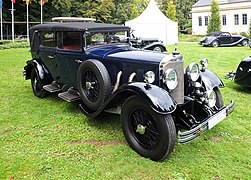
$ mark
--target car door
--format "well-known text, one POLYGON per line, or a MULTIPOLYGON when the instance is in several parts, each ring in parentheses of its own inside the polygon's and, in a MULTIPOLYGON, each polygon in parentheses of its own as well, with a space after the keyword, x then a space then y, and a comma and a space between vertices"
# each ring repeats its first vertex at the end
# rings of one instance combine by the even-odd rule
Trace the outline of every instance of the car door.
POLYGON ((49 70, 50 73, 55 81, 58 79, 59 79, 59 74, 57 64, 55 57, 56 53, 55 39, 55 35, 53 31, 44 31, 40 32, 41 41, 38 53, 39 53, 39 57, 40 57, 47 70, 49 70))
POLYGON ((72 87, 77 88, 77 72, 80 65, 83 60, 84 56, 83 50, 82 47, 82 32, 57 32, 57 41, 56 60, 60 76, 60 78, 58 81, 59 83, 64 84, 66 88, 68 88, 72 87))
POLYGON ((227 46, 231 44, 232 44, 232 36, 228 33, 221 33, 219 39, 220 44, 223 45, 227 46))

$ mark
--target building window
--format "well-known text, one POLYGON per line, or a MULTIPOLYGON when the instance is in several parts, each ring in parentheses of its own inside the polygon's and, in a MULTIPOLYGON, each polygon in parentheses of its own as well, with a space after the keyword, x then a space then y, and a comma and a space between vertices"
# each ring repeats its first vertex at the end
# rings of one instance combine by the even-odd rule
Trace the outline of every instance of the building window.
POLYGON ((239 25, 239 16, 240 15, 236 14, 234 16, 234 23, 235 25, 239 25))
POLYGON ((199 26, 202 26, 202 17, 200 15, 198 18, 199 22, 199 26))
POLYGON ((242 14, 242 21, 243 25, 247 25, 247 14, 242 14))
POLYGON ((208 16, 205 16, 204 18, 205 22, 205 26, 208 26, 208 16))
POLYGON ((226 24, 226 15, 222 15, 222 25, 225 26, 226 24))

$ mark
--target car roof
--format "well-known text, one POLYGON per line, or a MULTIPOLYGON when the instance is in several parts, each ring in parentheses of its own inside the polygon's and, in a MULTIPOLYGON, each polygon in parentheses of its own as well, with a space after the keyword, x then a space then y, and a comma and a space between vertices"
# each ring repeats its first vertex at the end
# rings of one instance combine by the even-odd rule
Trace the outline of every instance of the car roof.
POLYGON ((56 22, 58 23, 50 23, 37 25, 30 28, 30 31, 36 31, 34 30, 43 31, 96 31, 100 32, 105 31, 126 31, 130 30, 130 27, 126 26, 111 24, 99 23, 81 22, 68 22, 62 23, 56 22))

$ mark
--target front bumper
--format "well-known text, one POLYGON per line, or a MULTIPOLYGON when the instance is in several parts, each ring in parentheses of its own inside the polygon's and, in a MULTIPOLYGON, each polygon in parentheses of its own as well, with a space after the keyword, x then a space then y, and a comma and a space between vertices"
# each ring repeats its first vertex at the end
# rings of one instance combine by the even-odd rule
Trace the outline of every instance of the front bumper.
POLYGON ((206 119, 205 121, 194 128, 190 130, 184 131, 178 131, 178 143, 182 144, 187 143, 191 141, 199 136, 204 132, 211 129, 212 128, 217 124, 220 122, 234 110, 234 101, 230 101, 232 102, 227 106, 225 107, 215 114, 214 114, 206 119))

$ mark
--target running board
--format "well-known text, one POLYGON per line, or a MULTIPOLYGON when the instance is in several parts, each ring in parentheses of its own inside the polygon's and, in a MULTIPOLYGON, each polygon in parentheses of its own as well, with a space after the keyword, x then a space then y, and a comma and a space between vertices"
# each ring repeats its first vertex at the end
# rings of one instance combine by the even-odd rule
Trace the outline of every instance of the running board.
POLYGON ((61 86, 56 83, 56 82, 52 82, 51 84, 43 86, 43 90, 44 89, 49 92, 52 93, 61 91, 63 89, 60 87, 61 86))
POLYGON ((81 99, 81 96, 80 98, 79 93, 71 88, 69 89, 68 90, 68 91, 57 94, 59 95, 57 96, 64 100, 68 102, 73 102, 81 99))

